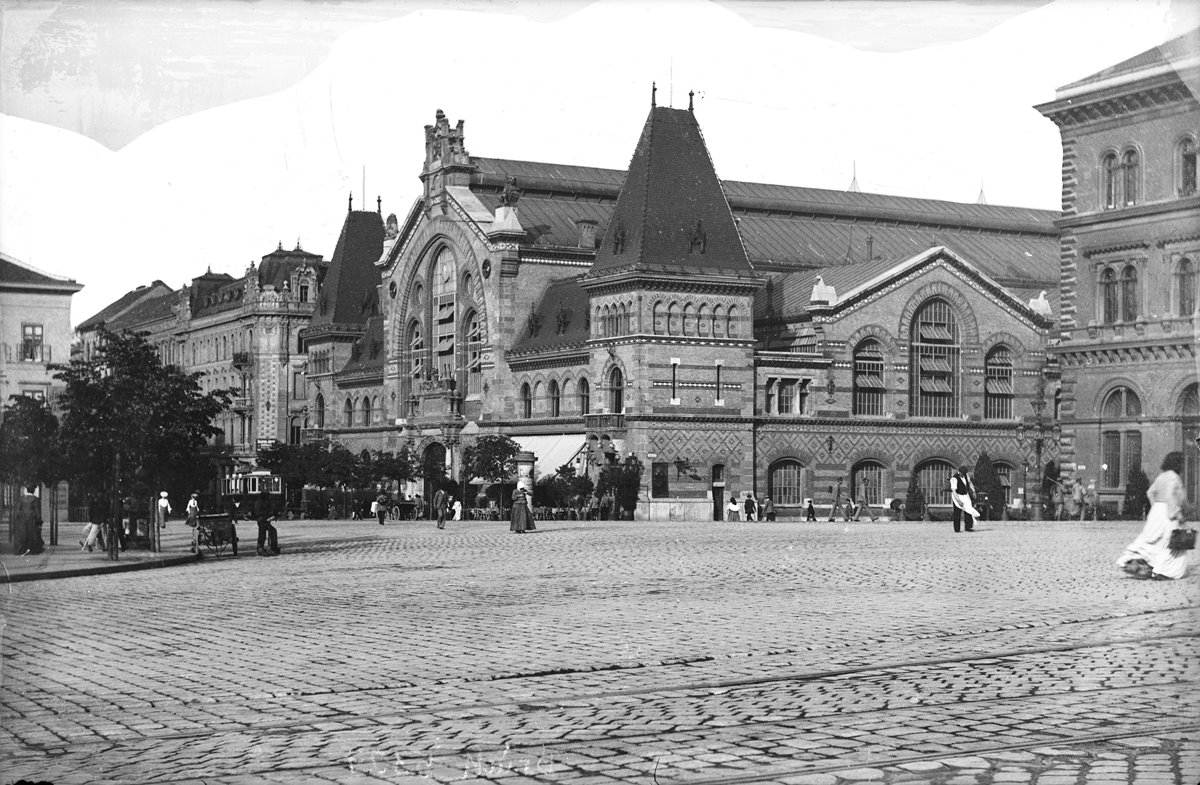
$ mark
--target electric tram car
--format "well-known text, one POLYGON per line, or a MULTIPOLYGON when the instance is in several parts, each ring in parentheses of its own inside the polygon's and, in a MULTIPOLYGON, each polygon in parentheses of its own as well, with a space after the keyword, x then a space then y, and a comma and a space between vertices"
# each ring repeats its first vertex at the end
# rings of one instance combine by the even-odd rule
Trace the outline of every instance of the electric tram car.
POLYGON ((273 496, 275 502, 279 502, 283 495, 283 484, 280 477, 264 470, 258 470, 250 472, 230 475, 222 479, 222 496, 227 501, 233 497, 240 497, 244 499, 251 499, 258 496, 264 489, 273 496))

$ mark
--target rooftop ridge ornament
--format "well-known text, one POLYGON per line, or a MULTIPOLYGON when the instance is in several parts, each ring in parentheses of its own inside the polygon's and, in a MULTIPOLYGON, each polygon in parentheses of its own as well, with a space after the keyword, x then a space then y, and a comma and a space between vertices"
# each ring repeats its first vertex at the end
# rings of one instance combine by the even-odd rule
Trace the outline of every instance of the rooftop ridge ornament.
POLYGON ((651 105, 653 109, 656 105, 656 82, 652 81, 651 105))
POLYGON ((693 100, 694 95, 694 91, 689 90, 689 98, 688 111, 690 112, 694 111, 693 100))

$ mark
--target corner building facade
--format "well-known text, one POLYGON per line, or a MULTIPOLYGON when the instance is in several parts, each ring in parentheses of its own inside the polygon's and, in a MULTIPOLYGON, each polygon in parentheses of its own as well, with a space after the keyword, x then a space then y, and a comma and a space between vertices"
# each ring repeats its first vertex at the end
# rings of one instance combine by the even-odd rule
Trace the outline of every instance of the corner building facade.
POLYGON ((1037 108, 1060 128, 1063 151, 1063 182, 1060 259, 1062 307, 1058 342, 1052 349, 1062 368, 1062 445, 1064 469, 1097 488, 1099 501, 1112 509, 1121 503, 1130 472, 1141 466, 1152 478, 1167 452, 1178 450, 1185 454, 1185 486, 1190 503, 1200 502, 1200 413, 1195 346, 1197 334, 1197 271, 1200 266, 1200 195, 1197 191, 1197 152, 1200 147, 1200 29, 1057 90, 1055 101, 1037 108))
MULTIPOLYGON (((1033 210, 719 180, 693 111, 652 106, 626 171, 474 157, 465 149, 463 121, 452 127, 441 111, 426 131, 422 197, 385 238, 379 262, 383 367, 378 389, 359 392, 380 401, 387 425, 376 437, 381 450, 408 445, 456 478, 462 448, 481 433, 506 433, 536 455, 539 478, 570 462, 584 473, 632 453, 646 464, 636 518, 719 518, 730 496, 772 496, 781 517, 799 516, 808 497, 828 510, 828 489, 840 477, 877 507, 903 495, 914 472, 933 505, 946 504, 951 468, 988 452, 1016 501, 1034 464, 1033 442, 1023 437, 1057 387, 1057 370, 1044 351, 1057 312, 1057 214, 1033 210)), ((1044 459, 1054 458, 1054 440, 1046 439, 1044 459)))

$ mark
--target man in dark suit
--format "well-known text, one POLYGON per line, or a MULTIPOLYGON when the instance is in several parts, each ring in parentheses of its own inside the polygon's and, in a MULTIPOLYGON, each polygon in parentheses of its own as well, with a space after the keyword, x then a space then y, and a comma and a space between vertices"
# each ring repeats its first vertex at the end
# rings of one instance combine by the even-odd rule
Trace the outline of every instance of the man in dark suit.
POLYGON ((445 520, 447 508, 447 496, 444 489, 440 488, 435 493, 433 499, 434 513, 436 516, 437 528, 441 529, 445 529, 445 520))
POLYGON ((269 493, 264 490, 259 494, 254 506, 254 514, 258 527, 257 556, 277 556, 280 552, 278 541, 277 531, 271 522, 275 517, 272 500, 269 493))

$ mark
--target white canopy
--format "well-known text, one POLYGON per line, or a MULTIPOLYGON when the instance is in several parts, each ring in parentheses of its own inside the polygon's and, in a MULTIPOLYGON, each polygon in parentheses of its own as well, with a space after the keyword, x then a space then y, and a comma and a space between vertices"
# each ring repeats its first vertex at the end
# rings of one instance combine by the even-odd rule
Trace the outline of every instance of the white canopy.
POLYGON ((519 443, 522 449, 533 453, 535 457, 535 481, 547 476, 553 476, 559 467, 568 463, 575 463, 577 470, 582 470, 582 465, 577 462, 585 448, 586 438, 584 433, 574 433, 570 434, 557 434, 522 436, 510 436, 519 443))

